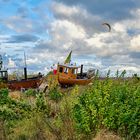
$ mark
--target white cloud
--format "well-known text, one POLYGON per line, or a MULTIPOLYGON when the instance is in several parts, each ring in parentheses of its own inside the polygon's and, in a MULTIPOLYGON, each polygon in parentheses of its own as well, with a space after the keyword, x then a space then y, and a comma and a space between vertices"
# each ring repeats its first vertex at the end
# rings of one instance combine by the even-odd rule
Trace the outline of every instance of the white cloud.
MULTIPOLYGON (((131 53, 140 51, 140 15, 140 9, 136 9, 131 11, 132 18, 119 21, 109 19, 111 20, 109 22, 112 28, 111 32, 106 31, 102 25, 102 23, 106 20, 105 18, 90 12, 78 5, 70 6, 57 2, 53 2, 51 9, 53 13, 54 17, 52 20, 44 21, 48 18, 43 19, 45 15, 41 13, 42 7, 36 10, 34 9, 42 19, 38 22, 33 20, 34 19, 23 18, 20 16, 12 16, 2 22, 9 28, 19 33, 29 32, 32 33, 36 32, 38 28, 45 33, 46 27, 50 37, 48 41, 48 35, 44 34, 38 42, 27 44, 14 44, 14 49, 23 49, 23 46, 30 46, 27 48, 27 53, 29 53, 30 57, 26 62, 33 67, 38 65, 39 69, 45 69, 42 71, 48 71, 48 68, 51 64, 59 62, 63 62, 66 56, 71 49, 77 58, 84 55, 84 59, 80 62, 90 66, 95 66, 104 70, 111 68, 114 72, 117 69, 125 69, 136 72, 140 71, 139 62, 139 58, 135 59, 131 57, 131 53), (97 62, 92 60, 87 56, 93 55, 99 58, 97 62), (131 66, 134 61, 136 65, 131 66)), ((10 48, 5 49, 8 53, 12 52, 13 53, 12 49, 13 43, 5 44, 5 46, 10 48)), ((8 39, 5 37, 0 36, 0 41, 4 41, 8 39)), ((45 4, 43 8, 45 10, 45 4)))
POLYGON ((16 66, 15 62, 10 58, 9 57, 8 68, 15 68, 16 66))
MULTIPOLYGON (((94 55, 98 57, 101 61, 96 62, 89 59, 85 57, 86 60, 82 61, 81 63, 93 65, 94 64, 99 68, 101 66, 102 70, 109 69, 109 64, 113 71, 117 70, 116 69, 116 67, 121 70, 124 68, 130 71, 138 72, 140 70, 139 65, 136 61, 134 66, 130 66, 127 64, 132 64, 135 60, 129 56, 133 50, 136 43, 138 47, 139 40, 138 42, 139 38, 138 36, 133 36, 128 33, 128 30, 131 29, 132 30, 136 28, 132 26, 136 23, 134 19, 129 19, 123 20, 119 22, 115 22, 111 24, 112 28, 111 32, 101 31, 101 29, 100 28, 98 32, 94 32, 94 28, 97 26, 96 22, 92 22, 97 19, 99 26, 102 22, 101 19, 102 18, 95 15, 92 15, 85 10, 80 7, 76 6, 67 6, 61 3, 54 3, 53 11, 56 18, 51 22, 49 31, 51 36, 52 41, 51 39, 49 42, 49 46, 48 47, 48 42, 43 42, 47 45, 42 49, 47 50, 49 54, 48 54, 47 58, 53 60, 51 61, 56 61, 55 57, 56 58, 59 58, 64 55, 64 51, 66 53, 72 49, 74 54, 78 56, 85 54, 86 55, 94 55), (108 63, 102 63, 103 58, 107 56, 109 60, 108 63), (90 32, 89 29, 93 29, 90 32), (92 24, 87 24, 88 22, 92 24), (89 25, 90 26, 85 26, 85 25, 89 25), (57 7, 58 5, 58 8, 54 8, 57 7), (52 48, 50 47, 53 46, 52 48), (56 51, 55 53, 53 52, 56 51), (130 48, 131 45, 131 49, 130 48)), ((138 16, 133 16, 133 18, 137 18, 136 19, 139 24, 138 18, 139 14, 136 15, 138 16)), ((65 59, 64 58, 60 60, 62 61, 65 59)), ((99 27, 103 28, 102 26, 99 27)))
POLYGON ((79 13, 79 9, 76 7, 75 6, 71 7, 65 5, 61 3, 59 3, 53 2, 52 7, 53 11, 58 14, 63 14, 64 16, 64 14, 69 17, 74 14, 75 14, 79 13), (56 9, 56 7, 57 7, 57 8, 56 9))
POLYGON ((27 64, 27 65, 39 63, 37 62, 39 61, 38 58, 29 58, 26 60, 27 64))
POLYGON ((114 31, 119 32, 126 33, 127 29, 126 31, 126 26, 123 24, 119 23, 115 23, 113 26, 114 31))
POLYGON ((132 37, 132 38, 130 42, 130 49, 135 52, 140 52, 140 35, 139 35, 132 37))
POLYGON ((51 24, 52 30, 52 31, 54 34, 57 40, 58 38, 58 40, 65 39, 70 39, 68 38, 73 39, 78 39, 76 38, 80 39, 85 38, 86 34, 84 30, 81 26, 75 24, 67 20, 56 20, 51 24))
POLYGON ((17 33, 31 33, 36 32, 34 33, 40 32, 40 33, 45 31, 47 29, 44 25, 40 20, 35 20, 28 18, 23 18, 20 16, 17 15, 15 16, 16 15, 12 16, 6 19, 3 19, 1 20, 2 24, 11 30, 17 33))

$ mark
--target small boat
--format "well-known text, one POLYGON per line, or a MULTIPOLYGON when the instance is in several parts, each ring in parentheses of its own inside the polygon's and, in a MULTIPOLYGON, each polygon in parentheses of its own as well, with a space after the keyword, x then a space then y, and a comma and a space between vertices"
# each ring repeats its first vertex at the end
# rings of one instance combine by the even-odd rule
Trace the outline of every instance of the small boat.
POLYGON ((92 82, 93 79, 95 74, 95 70, 93 69, 89 69, 87 72, 83 73, 83 65, 79 66, 76 66, 76 64, 72 64, 71 62, 71 58, 72 50, 68 55, 64 62, 64 64, 59 64, 58 62, 57 71, 58 81, 62 87, 64 86, 79 85, 86 85, 92 82), (80 68, 80 73, 78 73, 78 71, 80 68))
POLYGON ((34 88, 38 88, 41 84, 43 81, 43 75, 40 73, 39 72, 37 76, 34 76, 30 78, 28 78, 26 65, 24 68, 24 78, 20 79, 13 80, 9 80, 8 74, 8 70, 6 69, 7 70, 2 70, 2 59, 0 56, 0 79, 1 83, 4 83, 0 85, 2 85, 2 87, 0 87, 0 88, 5 87, 7 87, 12 90, 18 90, 25 89, 34 88))
POLYGON ((41 84, 43 80, 43 76, 40 72, 37 76, 30 77, 32 78, 27 78, 27 75, 26 68, 24 68, 24 74, 25 78, 21 79, 13 80, 8 80, 8 71, 6 70, 0 70, 0 78, 2 81, 2 82, 6 84, 9 89, 14 90, 28 89, 31 88, 38 88, 41 84))
POLYGON ((83 65, 81 65, 81 67, 75 65, 65 64, 58 64, 57 71, 58 78, 58 82, 59 82, 61 86, 65 86, 78 85, 86 85, 90 83, 90 81, 91 83, 94 77, 94 72, 96 72, 92 69, 91 71, 91 68, 88 72, 84 73, 83 72, 83 65), (78 69, 80 68, 81 69, 80 73, 78 73, 78 69))

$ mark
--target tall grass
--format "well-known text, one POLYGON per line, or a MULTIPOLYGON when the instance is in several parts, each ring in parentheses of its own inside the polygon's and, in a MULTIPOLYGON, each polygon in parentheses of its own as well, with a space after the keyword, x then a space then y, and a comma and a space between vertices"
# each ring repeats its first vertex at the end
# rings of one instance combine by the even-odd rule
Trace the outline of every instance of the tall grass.
POLYGON ((45 94, 29 90, 24 93, 9 93, 7 89, 0 90, 0 135, 0 139, 5 140, 48 140, 78 140, 93 139, 97 140, 102 139, 119 140, 123 138, 128 140, 135 139, 139 139, 140 125, 140 103, 139 105, 140 97, 140 81, 137 75, 130 79, 122 79, 123 75, 117 77, 117 79, 109 79, 109 72, 105 80, 100 80, 97 75, 92 85, 84 86, 77 86, 66 89, 62 89, 59 87, 57 82, 53 84, 54 83, 50 80, 51 85, 45 94))

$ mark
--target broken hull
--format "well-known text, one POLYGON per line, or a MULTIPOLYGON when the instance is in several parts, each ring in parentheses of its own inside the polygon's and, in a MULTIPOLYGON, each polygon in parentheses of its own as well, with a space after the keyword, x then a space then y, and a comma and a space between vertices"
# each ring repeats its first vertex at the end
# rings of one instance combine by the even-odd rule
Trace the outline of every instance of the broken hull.
POLYGON ((92 82, 93 78, 89 79, 85 78, 87 79, 68 79, 63 77, 59 77, 58 80, 60 84, 65 85, 86 85, 92 82))
POLYGON ((22 88, 25 89, 34 88, 38 88, 41 84, 43 80, 43 78, 41 77, 37 77, 33 78, 24 79, 17 81, 19 80, 8 81, 8 88, 12 90, 21 90, 22 88))

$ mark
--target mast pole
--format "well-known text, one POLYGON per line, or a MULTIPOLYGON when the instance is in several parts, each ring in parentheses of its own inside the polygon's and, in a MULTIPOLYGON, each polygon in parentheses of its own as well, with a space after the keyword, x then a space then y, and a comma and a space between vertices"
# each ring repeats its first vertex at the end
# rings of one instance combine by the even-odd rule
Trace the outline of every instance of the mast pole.
POLYGON ((24 61, 25 65, 24 70, 24 78, 27 79, 27 66, 26 59, 25 50, 24 53, 24 61))
POLYGON ((24 59, 25 67, 27 67, 26 59, 26 55, 24 50, 24 59))
POLYGON ((3 59, 2 61, 2 56, 0 54, 0 70, 2 69, 3 59))

